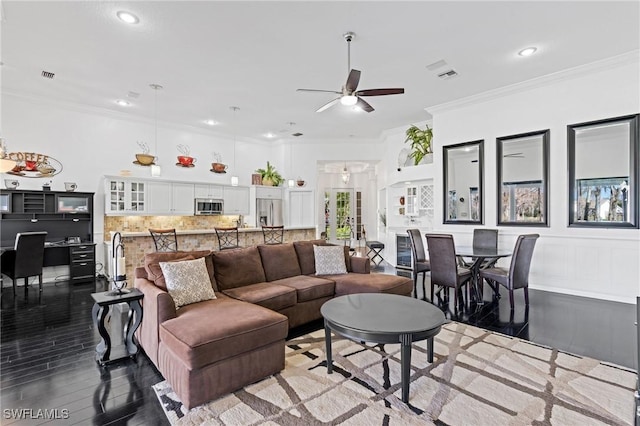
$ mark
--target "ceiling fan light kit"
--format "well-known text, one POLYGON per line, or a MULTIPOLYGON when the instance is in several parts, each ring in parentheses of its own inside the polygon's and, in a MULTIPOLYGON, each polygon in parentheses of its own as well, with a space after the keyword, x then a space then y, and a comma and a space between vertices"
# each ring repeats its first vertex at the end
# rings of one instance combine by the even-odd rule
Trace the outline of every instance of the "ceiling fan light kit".
POLYGON ((316 112, 322 112, 338 103, 344 106, 357 107, 356 109, 362 110, 368 112, 374 111, 374 108, 361 97, 366 96, 378 96, 400 94, 404 93, 404 88, 390 88, 357 90, 361 74, 361 70, 351 69, 350 60, 350 46, 351 42, 355 37, 355 33, 348 32, 342 35, 347 42, 348 50, 347 54, 348 64, 347 68, 349 72, 347 80, 341 91, 337 91, 314 89, 297 89, 297 91, 306 92, 312 92, 331 93, 341 95, 321 106, 316 112))

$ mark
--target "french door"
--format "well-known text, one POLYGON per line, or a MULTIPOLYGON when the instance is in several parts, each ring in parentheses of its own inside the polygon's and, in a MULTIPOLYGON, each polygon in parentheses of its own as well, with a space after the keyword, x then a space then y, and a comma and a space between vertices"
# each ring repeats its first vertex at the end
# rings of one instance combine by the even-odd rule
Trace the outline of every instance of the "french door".
POLYGON ((361 200, 362 193, 353 189, 337 188, 334 188, 325 190, 324 202, 325 220, 325 227, 324 231, 327 239, 333 243, 341 243, 353 246, 355 245, 355 241, 361 239, 362 229, 362 198, 361 200))

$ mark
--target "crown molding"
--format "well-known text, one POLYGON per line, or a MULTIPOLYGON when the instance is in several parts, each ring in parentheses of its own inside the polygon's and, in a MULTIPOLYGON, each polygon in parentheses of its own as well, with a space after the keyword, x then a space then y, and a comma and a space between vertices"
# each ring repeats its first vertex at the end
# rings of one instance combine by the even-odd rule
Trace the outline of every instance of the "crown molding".
POLYGON ((489 101, 495 99, 540 87, 546 86, 558 82, 575 78, 584 75, 616 68, 632 64, 638 64, 640 61, 640 50, 634 50, 629 52, 602 60, 556 72, 528 80, 452 101, 436 105, 425 107, 425 111, 431 114, 440 113, 459 108, 489 101))

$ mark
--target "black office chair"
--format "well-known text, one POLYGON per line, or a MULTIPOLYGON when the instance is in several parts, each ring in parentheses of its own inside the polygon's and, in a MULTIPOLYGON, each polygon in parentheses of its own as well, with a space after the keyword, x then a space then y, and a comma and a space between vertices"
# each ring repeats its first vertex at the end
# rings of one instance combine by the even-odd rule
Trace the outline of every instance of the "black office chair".
POLYGON ((462 286, 469 283, 472 279, 472 273, 468 268, 458 267, 456 259, 454 239, 452 235, 444 234, 427 234, 426 239, 429 252, 431 271, 431 299, 434 304, 434 288, 436 285, 445 288, 454 288, 454 308, 457 313, 458 307, 458 294, 462 294, 461 290, 462 286))
POLYGON ((154 241, 156 252, 165 252, 178 251, 178 246, 177 237, 175 229, 148 229, 154 241))
POLYGON ((31 232, 19 233, 16 235, 15 250, 9 250, 2 254, 1 259, 1 272, 13 280, 13 293, 16 294, 16 280, 20 278, 24 278, 25 288, 25 295, 28 289, 28 278, 32 276, 38 276, 39 286, 39 292, 43 291, 42 283, 43 265, 45 241, 48 232, 40 231, 42 232, 31 232))
POLYGON ((492 288, 495 294, 499 295, 499 283, 509 290, 510 309, 514 311, 514 300, 513 291, 520 288, 524 288, 525 305, 529 306, 528 289, 528 282, 530 266, 535 245, 540 234, 528 234, 519 236, 516 242, 509 269, 497 267, 489 268, 480 270, 480 278, 486 280, 492 288))
POLYGON ((219 246, 219 250, 222 250, 239 248, 239 235, 237 227, 214 227, 218 240, 219 246))
POLYGON ((408 229, 407 231, 411 245, 413 262, 412 267, 412 275, 414 283, 414 297, 417 298, 417 281, 418 275, 422 273, 422 283, 424 299, 426 300, 426 289, 425 284, 426 276, 426 272, 431 271, 430 261, 426 259, 426 254, 422 240, 420 229, 408 229))
POLYGON ((282 244, 284 239, 283 234, 284 236, 284 226, 269 226, 263 225, 262 230, 264 238, 264 244, 270 245, 277 244, 282 244))

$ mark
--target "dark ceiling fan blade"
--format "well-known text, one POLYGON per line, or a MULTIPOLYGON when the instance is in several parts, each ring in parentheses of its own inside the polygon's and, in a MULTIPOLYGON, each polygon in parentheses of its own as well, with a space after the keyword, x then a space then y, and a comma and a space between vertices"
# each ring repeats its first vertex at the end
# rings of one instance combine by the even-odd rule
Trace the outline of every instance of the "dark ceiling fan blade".
POLYGON ((383 89, 370 89, 358 91, 356 93, 357 96, 376 96, 387 95, 404 94, 404 88, 385 88, 383 89))
POLYGON ((316 112, 321 112, 329 108, 334 105, 340 101, 340 97, 335 99, 334 99, 320 107, 316 112))
POLYGON ((361 71, 353 69, 351 69, 347 80, 345 86, 346 91, 350 94, 354 92, 358 86, 361 74, 361 71))
POLYGON ((336 91, 325 90, 313 89, 298 89, 295 91, 304 92, 314 92, 329 93, 342 94, 342 92, 336 91))
POLYGON ((371 112, 374 111, 374 108, 368 103, 362 99, 360 98, 358 98, 358 100, 356 104, 356 107, 360 107, 363 110, 367 112, 371 112))

